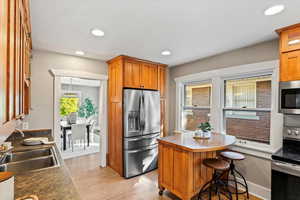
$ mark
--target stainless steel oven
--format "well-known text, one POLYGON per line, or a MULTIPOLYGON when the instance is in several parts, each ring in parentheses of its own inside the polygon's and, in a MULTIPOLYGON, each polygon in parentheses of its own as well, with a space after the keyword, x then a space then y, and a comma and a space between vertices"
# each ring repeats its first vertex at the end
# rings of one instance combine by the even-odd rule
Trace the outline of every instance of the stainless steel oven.
POLYGON ((271 180, 272 178, 271 195, 271 200, 300 200, 300 115, 284 115, 283 143, 282 148, 272 155, 272 173, 271 180))
POLYGON ((280 82, 279 101, 279 112, 287 114, 300 114, 300 81, 291 81, 289 82, 280 82))
POLYGON ((271 192, 272 200, 299 200, 300 196, 300 165, 288 163, 286 162, 272 160, 272 185, 271 192))

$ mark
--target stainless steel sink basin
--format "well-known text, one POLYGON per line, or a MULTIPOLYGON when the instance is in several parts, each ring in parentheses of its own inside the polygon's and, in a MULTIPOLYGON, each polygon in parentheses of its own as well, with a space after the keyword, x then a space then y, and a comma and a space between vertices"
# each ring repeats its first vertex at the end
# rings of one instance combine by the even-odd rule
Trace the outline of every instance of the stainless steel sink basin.
POLYGON ((54 154, 51 152, 51 148, 46 148, 44 149, 39 149, 28 151, 20 152, 16 152, 12 154, 12 158, 11 162, 22 161, 22 160, 26 160, 38 157, 49 156, 54 154))
POLYGON ((12 157, 10 161, 2 165, 0 165, 0 171, 8 171, 12 172, 16 174, 23 173, 29 171, 34 171, 52 168, 57 167, 60 165, 54 148, 53 147, 49 148, 48 148, 33 150, 21 152, 16 152, 12 154, 12 157))
POLYGON ((18 162, 13 162, 7 163, 7 171, 13 172, 16 173, 21 173, 26 171, 30 171, 34 170, 43 169, 56 166, 56 163, 53 157, 51 156, 47 156, 49 157, 33 158, 35 159, 26 160, 18 162))

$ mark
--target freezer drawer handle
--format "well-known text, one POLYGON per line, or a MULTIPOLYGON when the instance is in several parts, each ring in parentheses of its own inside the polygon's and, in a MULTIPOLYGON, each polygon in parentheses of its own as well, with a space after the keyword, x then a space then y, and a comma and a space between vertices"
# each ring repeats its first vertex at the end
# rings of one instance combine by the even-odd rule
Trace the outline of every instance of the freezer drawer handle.
POLYGON ((126 139, 126 141, 136 141, 145 139, 149 139, 154 138, 159 136, 159 134, 152 136, 144 136, 137 138, 126 139))
POLYGON ((131 150, 125 152, 127 153, 136 153, 140 152, 154 149, 158 147, 158 145, 154 145, 156 146, 153 146, 141 149, 135 150, 131 150))

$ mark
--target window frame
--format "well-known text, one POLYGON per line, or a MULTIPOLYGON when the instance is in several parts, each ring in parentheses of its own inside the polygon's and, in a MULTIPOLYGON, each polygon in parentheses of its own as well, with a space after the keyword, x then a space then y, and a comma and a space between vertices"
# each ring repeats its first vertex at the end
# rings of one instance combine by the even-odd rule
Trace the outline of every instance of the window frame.
POLYGON ((210 79, 212 84, 211 93, 211 113, 210 120, 215 132, 226 134, 223 130, 224 121, 224 115, 223 111, 225 103, 225 84, 224 80, 241 78, 244 77, 257 76, 269 74, 272 74, 272 82, 271 107, 270 144, 266 144, 238 139, 231 149, 239 150, 243 152, 266 158, 270 158, 270 154, 278 150, 282 145, 283 115, 278 112, 279 78, 279 61, 277 60, 263 62, 229 67, 215 70, 207 71, 175 78, 176 86, 176 116, 175 114, 176 131, 183 131, 181 127, 181 107, 183 98, 183 85, 191 82, 204 82, 210 79))
POLYGON ((183 93, 180 106, 181 107, 180 110, 180 130, 182 130, 186 132, 190 131, 189 130, 183 129, 182 125, 183 119, 183 112, 187 110, 204 110, 208 109, 211 110, 212 100, 212 88, 213 90, 212 84, 210 79, 206 80, 189 82, 183 82, 182 85, 181 90, 182 95, 183 93), (198 107, 192 106, 186 106, 186 97, 185 99, 186 93, 186 86, 191 86, 196 85, 194 86, 200 85, 204 85, 209 83, 211 91, 210 92, 210 106, 196 106, 198 107))
MULTIPOLYGON (((246 74, 239 75, 234 78, 226 78, 226 77, 222 79, 223 83, 223 91, 224 89, 223 95, 222 114, 222 122, 223 120, 222 127, 222 132, 227 135, 226 130, 226 119, 225 112, 228 111, 241 111, 248 112, 246 111, 253 112, 266 112, 270 113, 270 117, 271 119, 272 111, 272 105, 274 104, 273 99, 275 96, 273 95, 273 91, 274 83, 276 80, 276 78, 274 74, 274 70, 271 72, 258 72, 254 75, 250 75, 250 76, 246 74), (271 78, 271 99, 270 108, 242 108, 230 107, 226 107, 226 81, 231 80, 237 80, 241 79, 258 77, 262 77, 264 76, 270 76, 271 78)), ((270 125, 270 139, 269 143, 257 142, 253 140, 244 139, 240 138, 237 138, 238 142, 242 142, 245 144, 250 143, 251 147, 252 146, 256 145, 261 146, 262 144, 269 145, 271 144, 271 124, 270 125)), ((265 146, 266 149, 269 146, 265 146)), ((270 124, 271 122, 272 124, 271 120, 270 118, 270 124)))

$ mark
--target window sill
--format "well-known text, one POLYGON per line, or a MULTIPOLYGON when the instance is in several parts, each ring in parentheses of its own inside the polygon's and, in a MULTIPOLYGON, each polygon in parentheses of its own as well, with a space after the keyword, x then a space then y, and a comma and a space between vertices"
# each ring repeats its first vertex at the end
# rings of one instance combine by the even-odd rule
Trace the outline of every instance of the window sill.
POLYGON ((270 148, 257 147, 257 146, 255 147, 251 145, 243 144, 239 144, 237 143, 230 147, 228 147, 232 150, 247 154, 253 156, 269 160, 271 160, 271 158, 272 154, 276 152, 276 151, 280 148, 271 150, 270 148))

